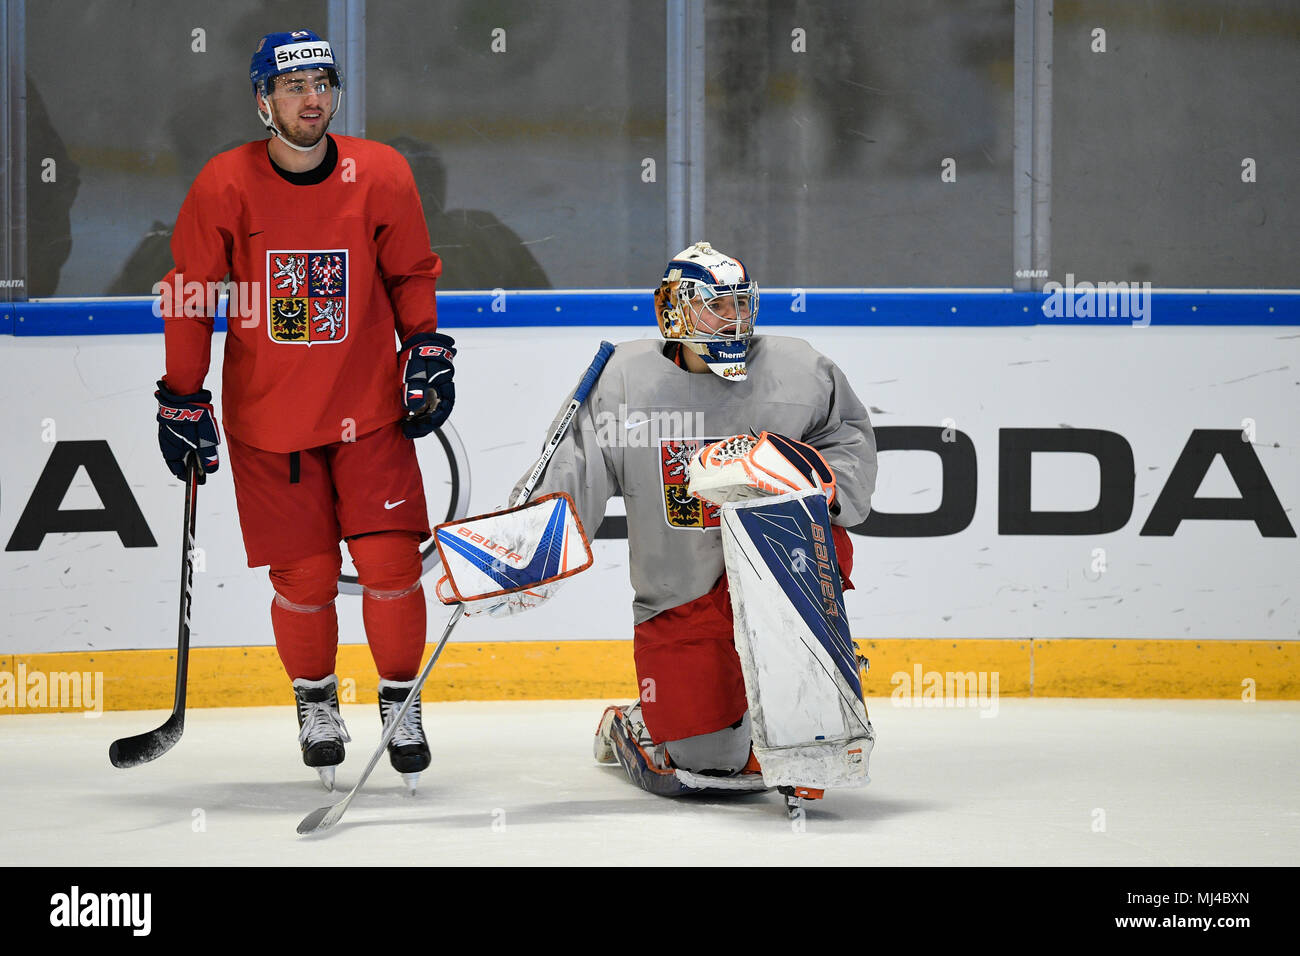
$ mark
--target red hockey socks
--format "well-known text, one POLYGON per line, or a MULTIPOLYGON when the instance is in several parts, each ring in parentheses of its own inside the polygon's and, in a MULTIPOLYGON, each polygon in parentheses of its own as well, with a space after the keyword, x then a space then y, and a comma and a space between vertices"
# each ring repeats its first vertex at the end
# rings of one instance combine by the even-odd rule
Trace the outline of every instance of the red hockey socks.
POLYGON ((380 678, 392 681, 409 681, 418 674, 426 640, 426 606, 420 579, 422 568, 419 546, 420 536, 414 532, 393 531, 367 535, 347 541, 363 590, 363 621, 369 645, 380 678))
POLYGON ((341 566, 341 554, 337 549, 332 553, 322 553, 299 560, 290 565, 271 568, 269 576, 276 593, 271 605, 271 619, 277 650, 290 679, 320 680, 334 673, 338 638, 337 615, 334 600, 337 594, 337 581, 341 566))
MULTIPOLYGON (((418 534, 411 532, 382 532, 347 542, 363 589, 363 623, 380 678, 408 682, 418 673, 426 639, 426 609, 420 581, 421 563, 418 534)), ((318 680, 334 673, 338 639, 337 613, 334 604, 341 565, 340 552, 317 554, 269 571, 276 596, 270 608, 277 649, 290 679, 318 680)))

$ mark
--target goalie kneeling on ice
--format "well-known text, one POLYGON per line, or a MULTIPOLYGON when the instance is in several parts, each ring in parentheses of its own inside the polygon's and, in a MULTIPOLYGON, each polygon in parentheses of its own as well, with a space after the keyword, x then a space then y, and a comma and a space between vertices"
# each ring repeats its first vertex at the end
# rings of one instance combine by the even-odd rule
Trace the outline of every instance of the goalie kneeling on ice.
POLYGON ((823 788, 866 785, 874 734, 865 707, 856 652, 849 634, 826 497, 820 489, 812 488, 770 497, 731 501, 722 505, 721 533, 734 615, 734 636, 746 687, 754 749, 766 785, 823 788))
POLYGON ((503 611, 507 613, 531 594, 539 602, 550 594, 547 586, 591 567, 594 554, 570 496, 560 491, 513 508, 444 523, 434 528, 434 537, 445 574, 438 582, 437 594, 442 604, 467 603, 466 613, 503 611))

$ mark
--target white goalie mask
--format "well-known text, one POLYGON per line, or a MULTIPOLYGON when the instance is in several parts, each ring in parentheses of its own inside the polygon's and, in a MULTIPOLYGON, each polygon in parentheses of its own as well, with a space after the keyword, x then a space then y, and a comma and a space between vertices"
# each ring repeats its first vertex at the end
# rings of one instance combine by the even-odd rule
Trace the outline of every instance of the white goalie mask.
POLYGON ((711 371, 728 381, 745 381, 748 340, 752 336, 759 303, 759 289, 740 260, 715 250, 706 242, 700 241, 680 252, 669 262, 660 285, 655 294, 656 313, 661 333, 665 339, 680 341, 703 359, 711 371))

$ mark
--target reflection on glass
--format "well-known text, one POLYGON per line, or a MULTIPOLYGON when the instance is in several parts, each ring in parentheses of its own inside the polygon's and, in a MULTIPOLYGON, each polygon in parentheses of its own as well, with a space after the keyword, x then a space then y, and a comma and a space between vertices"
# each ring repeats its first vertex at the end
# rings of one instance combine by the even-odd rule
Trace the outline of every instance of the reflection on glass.
POLYGON ((768 287, 955 286, 1006 286, 1011 270, 1012 37, 1014 5, 1008 0, 900 4, 839 0, 792 6, 775 0, 710 0, 707 7, 706 237, 718 247, 735 250, 768 287), (955 182, 943 180, 944 160, 951 160, 955 182))
POLYGON ((255 0, 233 0, 217 8, 201 0, 142 5, 100 0, 45 0, 26 6, 26 56, 32 86, 37 89, 50 132, 66 146, 67 164, 60 159, 50 137, 29 121, 28 193, 32 238, 28 256, 33 285, 29 295, 147 294, 171 267, 169 232, 186 192, 205 161, 227 145, 263 138, 248 77, 248 62, 257 39, 268 31, 302 27, 325 29, 325 0, 291 0, 266 8, 255 0), (57 162, 57 181, 40 181, 40 161, 48 156, 57 162), (60 216, 68 216, 69 227, 60 240, 60 216), (70 68, 69 51, 75 51, 75 68, 70 68))
POLYGON ((434 248, 444 259, 443 288, 608 288, 648 286, 666 251, 665 90, 665 17, 663 4, 613 4, 598 0, 568 0, 561 4, 540 4, 526 0, 468 0, 432 5, 414 0, 392 0, 367 21, 366 135, 387 142, 407 142, 426 171, 417 170, 434 248), (646 178, 646 159, 655 161, 653 175, 646 178))
POLYGON ((1053 32, 1054 75, 1052 280, 1150 282, 1157 287, 1296 287, 1300 282, 1295 237, 1300 231, 1300 117, 1296 104, 1300 8, 1285 0, 1204 0, 1195 4, 1166 0, 1140 4, 1099 0, 1085 4, 1057 4, 1053 32))

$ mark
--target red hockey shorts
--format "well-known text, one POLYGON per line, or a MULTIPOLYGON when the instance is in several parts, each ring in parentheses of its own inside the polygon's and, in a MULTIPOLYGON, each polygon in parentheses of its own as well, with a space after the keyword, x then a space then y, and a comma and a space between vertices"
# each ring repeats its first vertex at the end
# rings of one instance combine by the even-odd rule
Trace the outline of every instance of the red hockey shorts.
MULTIPOLYGON (((710 592, 680 606, 662 612, 634 627, 634 654, 644 722, 655 744, 719 731, 740 721, 747 708, 744 679, 734 642, 733 619, 727 578, 724 573, 710 592)), ((840 526, 831 525, 844 589, 851 590, 852 544, 846 531, 840 526)))
POLYGON ((269 452, 250 446, 227 434, 227 443, 241 527, 250 568, 266 565, 286 566, 302 558, 335 550, 343 538, 383 531, 413 531, 424 541, 430 534, 422 479, 413 441, 402 436, 398 422, 360 436, 354 441, 337 443, 292 453, 269 452))

